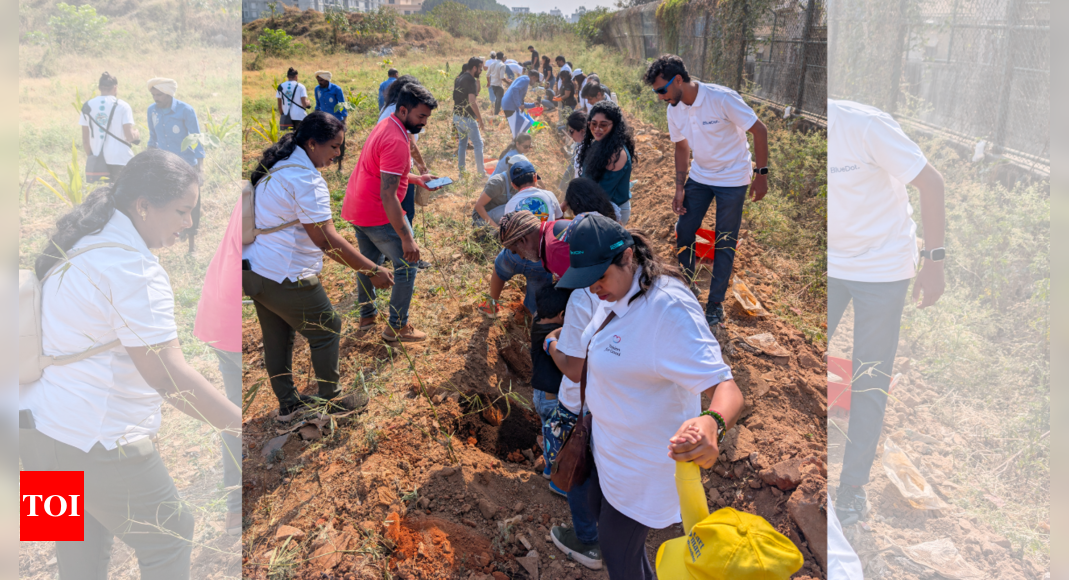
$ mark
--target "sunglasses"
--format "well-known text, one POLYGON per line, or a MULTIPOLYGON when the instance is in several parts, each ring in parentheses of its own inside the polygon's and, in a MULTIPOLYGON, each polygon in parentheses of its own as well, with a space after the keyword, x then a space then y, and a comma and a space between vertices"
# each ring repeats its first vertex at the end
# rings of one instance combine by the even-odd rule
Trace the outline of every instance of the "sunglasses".
POLYGON ((656 94, 663 95, 667 93, 668 88, 674 81, 675 75, 667 84, 660 88, 654 88, 653 90, 656 94))

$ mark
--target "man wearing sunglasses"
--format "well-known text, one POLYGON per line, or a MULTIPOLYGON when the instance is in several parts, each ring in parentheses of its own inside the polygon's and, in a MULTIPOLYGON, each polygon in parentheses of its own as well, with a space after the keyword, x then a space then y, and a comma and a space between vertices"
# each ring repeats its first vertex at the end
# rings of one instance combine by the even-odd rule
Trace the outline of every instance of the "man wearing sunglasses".
POLYGON ((725 321, 722 305, 731 277, 746 191, 750 189, 753 201, 760 201, 767 194, 768 152, 766 127, 735 90, 691 79, 681 58, 675 55, 665 55, 650 63, 644 77, 645 83, 651 86, 660 100, 668 102, 667 116, 670 136, 675 145, 676 188, 672 206, 678 217, 676 229, 680 265, 691 281, 691 290, 697 295, 694 246, 697 232, 711 204, 716 203, 716 242, 706 315, 707 322, 714 328, 725 321), (746 132, 753 135, 756 170, 752 163, 746 132))

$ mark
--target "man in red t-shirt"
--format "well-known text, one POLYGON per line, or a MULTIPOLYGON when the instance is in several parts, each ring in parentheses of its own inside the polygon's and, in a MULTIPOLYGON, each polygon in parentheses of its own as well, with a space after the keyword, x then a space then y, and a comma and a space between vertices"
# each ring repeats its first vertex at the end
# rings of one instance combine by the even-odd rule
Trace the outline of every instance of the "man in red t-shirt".
MULTIPOLYGON (((408 323, 409 308, 413 291, 420 251, 401 205, 409 182, 426 189, 425 183, 435 178, 431 174, 419 175, 410 174, 411 158, 408 134, 418 134, 426 124, 432 112, 439 104, 426 88, 414 83, 402 89, 397 104, 396 112, 377 124, 365 143, 347 186, 342 209, 342 218, 353 224, 360 253, 381 265, 387 256, 393 265, 395 284, 391 292, 389 326, 382 334, 387 341, 421 342, 427 336, 408 323)), ((358 272, 358 297, 360 304, 360 331, 366 331, 375 325, 377 316, 374 289, 367 275, 358 272)))

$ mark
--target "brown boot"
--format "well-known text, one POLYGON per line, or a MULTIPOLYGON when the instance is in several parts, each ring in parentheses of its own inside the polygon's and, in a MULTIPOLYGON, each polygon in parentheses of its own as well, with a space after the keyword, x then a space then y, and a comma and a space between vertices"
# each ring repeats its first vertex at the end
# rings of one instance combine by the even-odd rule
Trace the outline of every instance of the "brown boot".
POLYGON ((389 327, 383 331, 382 336, 388 342, 417 342, 425 340, 427 336, 426 333, 417 330, 410 324, 406 324, 403 328, 396 329, 389 327))
POLYGON ((358 336, 362 336, 364 334, 372 328, 377 324, 377 316, 367 317, 368 318, 361 317, 359 320, 359 325, 357 333, 358 336))

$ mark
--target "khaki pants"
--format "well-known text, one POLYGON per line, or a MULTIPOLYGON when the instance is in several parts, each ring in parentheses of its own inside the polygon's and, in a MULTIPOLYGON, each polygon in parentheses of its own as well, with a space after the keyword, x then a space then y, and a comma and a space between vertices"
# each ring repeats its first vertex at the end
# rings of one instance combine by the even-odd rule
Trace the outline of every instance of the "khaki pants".
POLYGON ((189 580, 194 520, 191 511, 182 501, 171 477, 152 441, 144 439, 107 451, 99 442, 87 453, 53 439, 35 429, 20 429, 19 450, 24 469, 34 471, 83 471, 85 527, 83 542, 55 542, 60 580, 106 580, 114 536, 133 548, 137 557, 142 580, 189 580))

